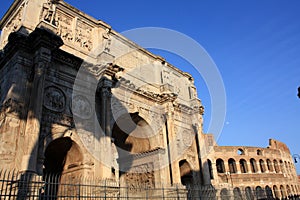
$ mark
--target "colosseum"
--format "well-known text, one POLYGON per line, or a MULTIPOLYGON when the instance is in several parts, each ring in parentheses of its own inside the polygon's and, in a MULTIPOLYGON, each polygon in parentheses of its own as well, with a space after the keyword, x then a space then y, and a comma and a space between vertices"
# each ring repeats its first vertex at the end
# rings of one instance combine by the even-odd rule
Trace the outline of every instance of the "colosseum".
POLYGON ((112 29, 110 25, 85 14, 62 0, 15 0, 0 22, 1 35, 0 48, 0 89, 0 156, 0 195, 1 199, 157 199, 273 199, 298 198, 300 188, 293 160, 288 148, 284 143, 271 139, 268 148, 236 146, 218 146, 212 134, 203 133, 203 118, 204 108, 198 96, 193 77, 177 68, 160 56, 154 54, 136 44, 112 29))
POLYGON ((237 146, 222 146, 214 145, 211 152, 207 158, 207 166, 212 185, 217 186, 220 192, 220 196, 229 195, 229 192, 227 188, 233 188, 231 196, 243 196, 249 199, 253 199, 255 195, 257 199, 261 199, 265 198, 270 199, 274 197, 278 199, 298 194, 299 188, 295 167, 288 147, 283 143, 273 139, 270 139, 268 148, 237 146))

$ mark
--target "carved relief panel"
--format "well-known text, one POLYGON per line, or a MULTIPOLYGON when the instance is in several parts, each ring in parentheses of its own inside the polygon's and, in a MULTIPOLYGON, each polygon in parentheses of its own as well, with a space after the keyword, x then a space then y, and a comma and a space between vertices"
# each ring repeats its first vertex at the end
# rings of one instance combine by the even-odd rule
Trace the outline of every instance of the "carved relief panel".
POLYGON ((7 44, 8 40, 8 38, 9 34, 18 30, 21 26, 23 18, 24 12, 25 3, 23 3, 18 9, 16 12, 9 21, 6 25, 2 34, 3 34, 4 38, 2 42, 2 46, 3 45, 7 44))
POLYGON ((54 27, 56 27, 56 34, 60 36, 66 44, 67 43, 72 44, 85 50, 91 51, 93 47, 92 36, 93 27, 86 22, 80 19, 81 18, 76 19, 75 17, 71 16, 63 11, 59 9, 59 5, 54 4, 51 0, 47 0, 49 1, 43 5, 43 9, 41 13, 40 19, 45 22, 52 25, 54 27))
POLYGON ((22 4, 19 9, 16 13, 15 15, 6 26, 6 27, 9 32, 13 32, 17 31, 20 27, 21 25, 22 19, 24 8, 24 4, 22 4))
POLYGON ((74 18, 70 16, 65 14, 58 10, 56 14, 57 26, 57 35, 59 35, 64 41, 65 42, 73 42, 74 40, 73 24, 74 18))
POLYGON ((46 22, 54 25, 57 25, 57 22, 55 16, 55 7, 53 3, 52 4, 52 0, 48 0, 47 3, 45 3, 44 2, 43 7, 41 15, 41 19, 46 22))
POLYGON ((139 188, 144 188, 142 187, 150 188, 154 188, 155 184, 155 180, 153 168, 153 163, 147 163, 141 165, 132 167, 131 170, 133 172, 130 172, 126 173, 125 177, 125 181, 131 190, 136 190, 139 188))
POLYGON ((44 102, 44 106, 48 109, 56 112, 60 112, 64 111, 66 104, 66 99, 65 95, 62 91, 62 90, 57 87, 53 86, 52 86, 45 88, 44 102))
POLYGON ((78 19, 77 21, 75 33, 75 43, 76 45, 85 49, 89 51, 91 51, 93 47, 92 38, 92 30, 93 30, 92 26, 91 26, 84 22, 78 19))

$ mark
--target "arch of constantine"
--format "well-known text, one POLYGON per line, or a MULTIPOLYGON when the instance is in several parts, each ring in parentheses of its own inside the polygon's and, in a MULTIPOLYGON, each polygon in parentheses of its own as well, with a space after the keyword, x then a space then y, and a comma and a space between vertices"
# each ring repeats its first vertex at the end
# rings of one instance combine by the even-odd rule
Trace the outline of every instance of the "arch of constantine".
POLYGON ((300 190, 296 172, 288 147, 281 142, 271 139, 268 148, 254 147, 233 147, 217 146, 212 135, 203 133, 203 107, 197 93, 192 76, 167 62, 161 57, 149 52, 113 30, 111 26, 82 12, 61 0, 15 0, 0 22, 1 33, 0 78, 0 156, 0 168, 33 173, 38 175, 57 174, 61 177, 93 177, 112 180, 119 186, 158 188, 165 186, 187 187, 195 185, 214 188, 217 192, 216 196, 233 196, 239 198, 285 197, 299 194, 300 190))

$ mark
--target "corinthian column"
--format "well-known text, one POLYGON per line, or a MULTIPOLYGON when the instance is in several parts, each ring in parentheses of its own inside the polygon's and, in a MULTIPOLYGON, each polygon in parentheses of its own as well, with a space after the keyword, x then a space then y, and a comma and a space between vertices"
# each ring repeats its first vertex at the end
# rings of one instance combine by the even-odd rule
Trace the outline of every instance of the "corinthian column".
POLYGON ((101 107, 100 105, 101 114, 100 119, 101 127, 106 136, 110 136, 111 134, 111 124, 110 126, 111 118, 111 110, 110 106, 111 98, 111 89, 113 85, 112 81, 104 77, 104 78, 101 79, 99 84, 98 86, 98 90, 100 97, 101 107))

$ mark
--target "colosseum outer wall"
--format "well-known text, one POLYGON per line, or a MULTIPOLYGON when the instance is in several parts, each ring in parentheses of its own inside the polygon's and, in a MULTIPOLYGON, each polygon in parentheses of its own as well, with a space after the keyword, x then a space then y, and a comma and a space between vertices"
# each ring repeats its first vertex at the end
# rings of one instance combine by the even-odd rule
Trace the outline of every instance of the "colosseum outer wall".
POLYGON ((296 171, 291 154, 287 146, 283 143, 274 139, 270 139, 268 148, 241 146, 213 146, 212 150, 209 154, 206 161, 212 185, 213 185, 223 193, 231 192, 235 193, 245 193, 245 195, 268 196, 272 196, 280 198, 298 194, 300 190, 298 179, 296 171), (225 188, 232 188, 232 191, 225 191, 225 188))

